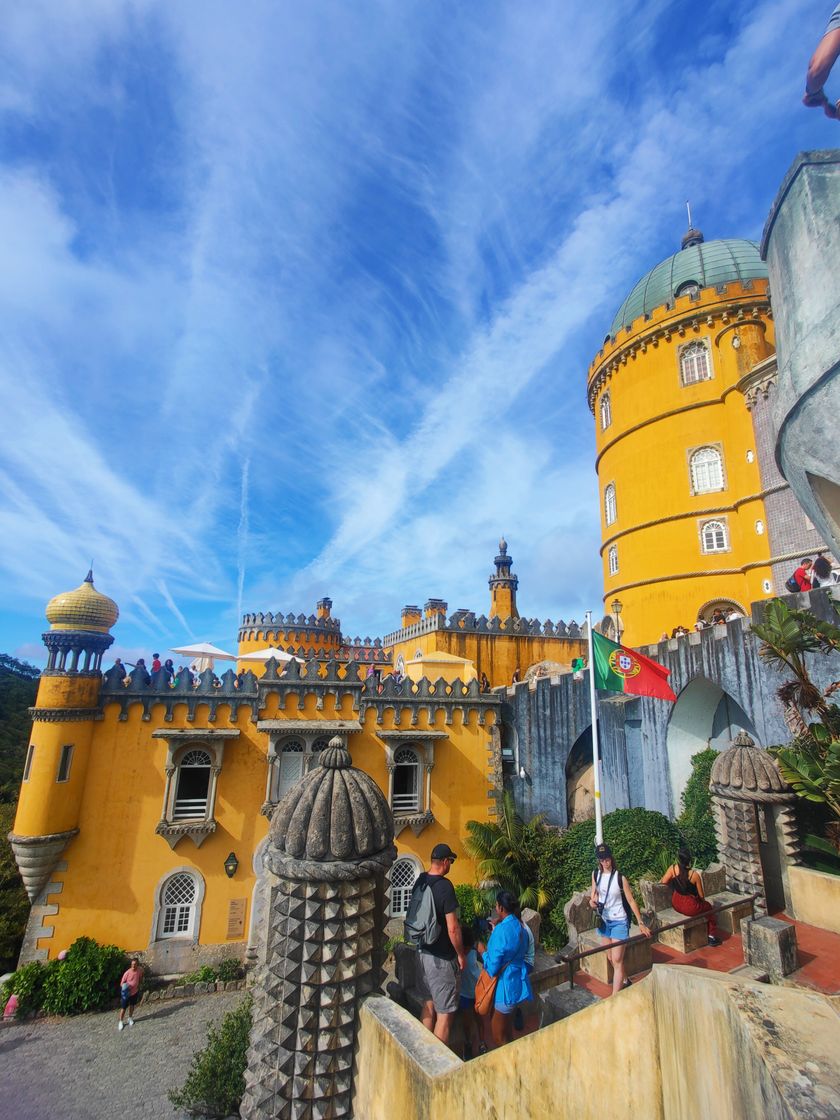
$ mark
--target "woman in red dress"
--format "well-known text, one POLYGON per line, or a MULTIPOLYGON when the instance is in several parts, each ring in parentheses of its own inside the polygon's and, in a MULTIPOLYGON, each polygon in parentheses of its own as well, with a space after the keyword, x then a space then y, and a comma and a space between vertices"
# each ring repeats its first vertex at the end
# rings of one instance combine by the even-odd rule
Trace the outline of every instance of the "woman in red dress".
MULTIPOLYGON (((670 867, 661 880, 662 884, 669 884, 672 888, 672 906, 677 912, 686 916, 696 916, 712 910, 711 904, 704 897, 701 878, 698 872, 692 868, 692 857, 687 848, 681 848, 678 853, 678 863, 670 867)), ((709 945, 716 946, 721 944, 714 917, 712 914, 707 921, 709 945)))

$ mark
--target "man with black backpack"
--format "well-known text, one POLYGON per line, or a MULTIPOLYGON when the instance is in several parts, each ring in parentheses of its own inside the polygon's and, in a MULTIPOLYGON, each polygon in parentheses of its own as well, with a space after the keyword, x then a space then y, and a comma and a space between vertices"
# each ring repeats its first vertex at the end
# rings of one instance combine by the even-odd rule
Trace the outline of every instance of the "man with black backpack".
POLYGON ((437 844, 432 851, 429 871, 421 873, 414 885, 405 922, 406 939, 418 949, 417 988, 423 1000, 421 1019, 424 1025, 442 1041, 448 1043, 455 1015, 459 1007, 460 973, 467 965, 458 916, 458 903, 454 888, 446 877, 457 856, 447 844, 437 844))

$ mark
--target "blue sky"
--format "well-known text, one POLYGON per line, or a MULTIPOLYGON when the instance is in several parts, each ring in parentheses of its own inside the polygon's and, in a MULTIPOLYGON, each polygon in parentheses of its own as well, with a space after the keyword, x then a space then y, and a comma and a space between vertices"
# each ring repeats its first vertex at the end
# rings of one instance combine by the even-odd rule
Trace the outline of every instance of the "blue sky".
POLYGON ((0 35, 0 370, 5 418, 0 454, 1 649, 38 660, 45 600, 79 583, 93 557, 97 586, 120 603, 115 652, 146 653, 194 638, 232 646, 241 610, 306 611, 327 593, 348 634, 375 635, 396 626, 401 605, 441 596, 454 608, 488 609, 487 579, 500 532, 510 541, 524 615, 568 619, 598 606, 602 589, 592 420, 585 403, 585 373, 621 300, 638 276, 679 247, 687 197, 707 237, 758 237, 780 180, 798 149, 835 146, 839 126, 799 106, 805 66, 832 6, 810 0, 756 0, 749 4, 619 0, 593 6, 546 0, 457 5, 439 0, 214 3, 210 0, 29 0, 6 8, 0 35))

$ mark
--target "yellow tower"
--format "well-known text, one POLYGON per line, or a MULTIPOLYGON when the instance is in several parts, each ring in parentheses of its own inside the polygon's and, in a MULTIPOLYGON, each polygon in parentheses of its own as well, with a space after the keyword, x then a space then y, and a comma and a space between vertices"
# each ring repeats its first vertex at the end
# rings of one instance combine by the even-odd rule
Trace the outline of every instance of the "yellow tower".
POLYGON ((653 642, 679 624, 691 628, 699 617, 710 619, 715 609, 747 611, 749 604, 773 593, 765 506, 755 436, 749 412, 737 385, 755 366, 775 353, 766 268, 755 243, 743 240, 704 241, 701 232, 690 228, 679 251, 642 277, 624 300, 588 376, 588 401, 596 419, 597 467, 601 505, 605 605, 618 598, 623 606, 621 619, 625 640, 635 645, 653 642))
POLYGON ((516 593, 518 586, 518 577, 512 574, 512 559, 507 553, 508 546, 506 540, 502 537, 499 542, 499 553, 495 558, 495 571, 488 581, 491 594, 490 618, 496 617, 503 620, 509 618, 518 618, 519 614, 516 603, 516 593))
POLYGON ((78 833, 80 810, 95 723, 100 716, 99 701, 102 656, 114 640, 109 631, 118 618, 118 605, 95 589, 91 571, 82 584, 73 591, 54 596, 45 610, 51 628, 42 636, 48 651, 47 667, 41 675, 33 718, 32 736, 28 749, 11 844, 30 901, 35 904, 42 892, 49 893, 48 882, 62 852, 78 833))

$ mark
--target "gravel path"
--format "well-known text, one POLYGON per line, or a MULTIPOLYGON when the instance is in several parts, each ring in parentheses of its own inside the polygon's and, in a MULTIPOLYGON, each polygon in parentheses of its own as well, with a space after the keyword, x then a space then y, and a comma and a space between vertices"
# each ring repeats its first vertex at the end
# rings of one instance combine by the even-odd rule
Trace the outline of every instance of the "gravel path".
POLYGON ((204 1046, 208 1024, 218 1021, 241 1002, 245 994, 241 991, 141 1005, 134 1026, 117 1031, 117 1012, 29 1021, 0 1027, 0 1120, 119 1120, 123 1117, 176 1119, 187 1114, 176 1113, 168 1099, 168 1090, 182 1086, 194 1051, 204 1046))

